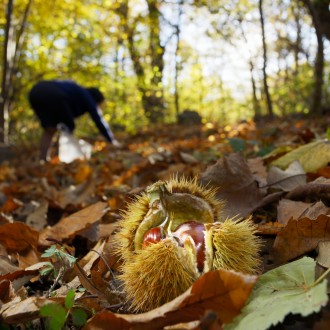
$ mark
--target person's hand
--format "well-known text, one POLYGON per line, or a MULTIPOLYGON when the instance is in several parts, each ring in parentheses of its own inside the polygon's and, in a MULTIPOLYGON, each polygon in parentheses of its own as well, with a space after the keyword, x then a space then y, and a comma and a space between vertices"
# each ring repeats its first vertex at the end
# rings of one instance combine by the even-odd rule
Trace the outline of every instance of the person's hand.
POLYGON ((117 148, 121 148, 122 146, 122 144, 118 141, 115 139, 112 141, 113 146, 115 146, 117 148))

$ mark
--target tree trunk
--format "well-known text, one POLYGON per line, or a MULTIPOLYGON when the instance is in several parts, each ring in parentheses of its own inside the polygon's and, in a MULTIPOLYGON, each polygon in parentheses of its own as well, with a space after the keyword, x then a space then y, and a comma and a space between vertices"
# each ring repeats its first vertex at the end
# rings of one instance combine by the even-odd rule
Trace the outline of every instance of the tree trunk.
MULTIPOLYGON (((320 31, 323 35, 325 37, 329 40, 330 40, 330 9, 329 0, 317 0, 312 3, 312 4, 314 8, 314 15, 315 15, 318 22, 320 31)), ((309 0, 305 2, 311 2, 310 0, 309 0)))
POLYGON ((14 60, 14 44, 15 42, 14 37, 13 14, 14 2, 13 0, 9 0, 7 5, 6 18, 5 33, 5 37, 3 51, 3 59, 2 82, 1 86, 0 109, 0 143, 8 143, 8 128, 9 104, 8 99, 10 86, 11 74, 13 64, 14 60))
POLYGON ((182 0, 178 1, 178 13, 176 29, 176 37, 175 58, 175 65, 174 86, 174 99, 176 116, 177 120, 180 112, 179 101, 179 95, 178 78, 181 64, 178 59, 179 50, 180 48, 181 28, 181 18, 183 13, 182 8, 182 4, 183 4, 182 0))
POLYGON ((3 55, 3 65, 1 89, 0 104, 0 142, 4 143, 8 143, 9 125, 9 115, 12 105, 15 92, 14 87, 14 79, 18 65, 20 60, 21 52, 24 41, 27 20, 31 6, 32 0, 29 0, 26 6, 20 28, 15 37, 15 32, 13 18, 14 0, 9 0, 7 5, 4 46, 3 55))
POLYGON ((151 0, 147 1, 149 12, 149 26, 150 34, 149 45, 151 53, 151 66, 152 74, 150 90, 150 98, 148 93, 144 96, 144 100, 147 101, 146 106, 146 113, 152 123, 153 122, 159 123, 163 122, 165 109, 164 104, 163 82, 162 84, 164 65, 164 48, 161 44, 160 39, 160 13, 158 7, 159 5, 157 0, 151 0))
POLYGON ((313 24, 315 29, 318 46, 317 51, 315 62, 314 71, 315 83, 314 90, 310 112, 314 115, 318 115, 321 114, 322 96, 323 79, 324 65, 324 52, 323 37, 323 33, 322 26, 317 13, 313 4, 310 0, 303 0, 303 1, 309 12, 312 18, 313 24))
MULTIPOLYGON (((250 75, 252 91, 252 98, 254 115, 254 119, 258 119, 261 117, 261 113, 260 104, 257 95, 257 90, 256 83, 254 77, 254 65, 251 53, 249 50, 249 58, 250 56, 249 63, 250 75)), ((248 48, 248 41, 242 25, 243 20, 243 16, 239 16, 238 19, 243 38, 246 44, 247 50, 248 48)))
POLYGON ((300 12, 301 6, 299 1, 297 1, 295 6, 293 6, 292 11, 293 15, 295 20, 296 26, 297 31, 296 38, 294 46, 294 57, 295 61, 294 76, 297 76, 299 71, 299 55, 301 48, 301 17, 300 12))
POLYGON ((145 68, 142 64, 142 56, 136 46, 134 38, 136 27, 136 22, 129 22, 128 11, 128 1, 122 1, 120 6, 117 10, 122 21, 122 28, 127 37, 128 49, 133 63, 133 67, 138 81, 138 88, 142 97, 142 103, 146 117, 153 123, 159 123, 163 121, 164 115, 164 104, 162 78, 163 78, 164 60, 163 61, 164 49, 160 43, 160 34, 158 2, 154 0, 147 1, 149 11, 148 20, 148 25, 150 32, 149 42, 150 58, 150 79, 147 75, 147 72, 145 68))
POLYGON ((263 70, 262 68, 263 74, 263 82, 264 90, 266 97, 267 107, 269 117, 273 117, 273 110, 271 97, 269 91, 267 71, 267 49, 265 33, 265 28, 263 10, 263 0, 259 0, 259 9, 260 19, 262 34, 263 55, 263 70))

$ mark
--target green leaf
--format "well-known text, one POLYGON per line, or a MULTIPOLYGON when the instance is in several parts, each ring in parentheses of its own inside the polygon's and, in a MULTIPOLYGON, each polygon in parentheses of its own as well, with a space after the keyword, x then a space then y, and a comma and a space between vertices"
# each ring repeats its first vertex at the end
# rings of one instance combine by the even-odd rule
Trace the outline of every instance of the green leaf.
POLYGON ((49 262, 45 263, 44 269, 43 267, 40 271, 39 270, 41 276, 45 276, 52 272, 53 270, 54 272, 54 266, 49 262))
POLYGON ((66 259, 68 262, 71 268, 74 265, 77 259, 77 258, 74 257, 69 254, 64 252, 60 250, 58 250, 57 253, 60 259, 61 258, 66 259))
POLYGON ((50 317, 49 326, 48 328, 51 330, 55 330, 62 329, 66 321, 66 311, 63 306, 60 305, 55 303, 52 303, 45 305, 40 308, 40 316, 43 317, 50 317))
POLYGON ((52 245, 51 247, 46 250, 45 251, 41 256, 41 257, 45 258, 54 256, 57 251, 56 245, 52 245))
POLYGON ((65 306, 67 309, 71 309, 72 308, 74 304, 75 292, 73 289, 70 289, 67 294, 65 298, 65 306))
POLYGON ((81 308, 77 308, 75 309, 74 309, 71 315, 72 315, 72 321, 75 326, 82 326, 85 324, 86 324, 88 317, 87 313, 82 309, 81 308))
POLYGON ((246 146, 245 140, 244 140, 240 138, 235 138, 236 137, 232 138, 228 138, 229 143, 231 146, 234 152, 239 152, 244 150, 246 146))
POLYGON ((225 330, 244 330, 248 329, 261 330, 268 329, 271 325, 275 325, 284 320, 285 316, 290 313, 305 316, 320 310, 328 301, 326 279, 319 284, 314 285, 315 275, 315 262, 312 258, 304 257, 304 258, 274 269, 260 276, 246 306, 242 310, 240 315, 231 323, 225 326, 225 330))
POLYGON ((330 141, 323 140, 325 141, 319 141, 313 142, 297 148, 283 156, 272 162, 271 165, 279 167, 283 169, 287 168, 290 164, 296 160, 298 160, 303 167, 305 172, 314 172, 321 168, 326 166, 330 161, 330 141))

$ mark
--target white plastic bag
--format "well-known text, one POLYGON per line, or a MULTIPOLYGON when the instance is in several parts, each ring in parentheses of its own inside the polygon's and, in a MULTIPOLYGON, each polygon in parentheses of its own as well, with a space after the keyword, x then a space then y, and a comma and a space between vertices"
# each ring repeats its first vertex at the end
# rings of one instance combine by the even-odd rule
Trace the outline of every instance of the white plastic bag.
POLYGON ((59 131, 59 161, 66 163, 70 163, 77 159, 88 159, 91 157, 92 149, 92 145, 82 139, 78 139, 72 135, 67 127, 63 124, 60 124, 56 127, 59 131))

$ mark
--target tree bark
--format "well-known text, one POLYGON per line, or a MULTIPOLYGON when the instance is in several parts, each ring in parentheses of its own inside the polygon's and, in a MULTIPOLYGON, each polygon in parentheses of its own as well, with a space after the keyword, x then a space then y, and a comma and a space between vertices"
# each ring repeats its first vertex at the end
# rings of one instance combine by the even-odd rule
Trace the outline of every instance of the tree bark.
POLYGON ((8 143, 8 128, 9 104, 8 100, 12 67, 14 62, 14 35, 13 16, 14 0, 9 0, 7 6, 6 16, 5 35, 3 55, 3 61, 2 82, 1 86, 0 109, 0 143, 8 143))
POLYGON ((269 91, 268 81, 267 68, 267 49, 265 33, 265 27, 263 9, 263 0, 259 0, 259 10, 261 27, 262 35, 263 55, 263 67, 262 72, 263 70, 263 82, 264 90, 266 98, 268 114, 271 117, 273 117, 273 110, 271 97, 269 91))
POLYGON ((14 79, 18 66, 24 41, 27 20, 32 2, 32 0, 29 0, 25 8, 25 9, 20 28, 15 37, 15 31, 13 19, 14 4, 14 0, 9 0, 7 5, 4 46, 3 57, 3 66, 0 101, 0 142, 4 143, 8 143, 9 125, 9 115, 15 92, 14 85, 14 79))
POLYGON ((180 112, 179 97, 178 79, 181 63, 179 63, 178 58, 180 46, 181 30, 181 18, 183 13, 182 8, 183 1, 181 0, 178 3, 178 8, 177 25, 175 26, 176 38, 175 56, 175 65, 174 86, 174 99, 176 116, 177 120, 180 112))
POLYGON ((303 1, 309 12, 312 18, 313 23, 315 30, 318 45, 314 68, 314 75, 315 83, 311 106, 310 111, 312 115, 320 115, 322 110, 322 93, 323 83, 324 61, 324 54, 323 33, 322 26, 319 17, 311 0, 303 0, 303 1))
POLYGON ((144 113, 151 123, 159 123, 163 122, 165 106, 164 108, 163 86, 162 83, 164 64, 163 56, 164 54, 164 47, 161 46, 160 41, 160 34, 158 2, 155 0, 151 0, 147 2, 149 11, 148 20, 148 25, 150 33, 149 39, 150 71, 151 76, 149 79, 145 66, 142 65, 142 56, 137 47, 134 39, 136 28, 136 22, 129 23, 128 10, 128 1, 123 1, 117 11, 119 13, 122 23, 123 30, 127 37, 127 46, 133 63, 133 67, 138 81, 138 88, 141 94, 144 113))

